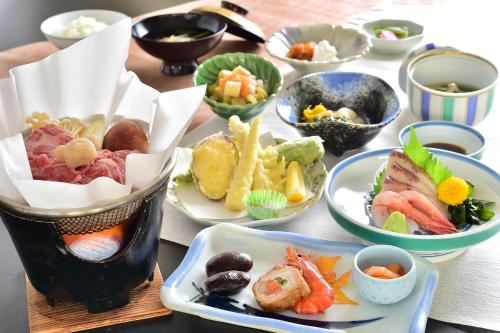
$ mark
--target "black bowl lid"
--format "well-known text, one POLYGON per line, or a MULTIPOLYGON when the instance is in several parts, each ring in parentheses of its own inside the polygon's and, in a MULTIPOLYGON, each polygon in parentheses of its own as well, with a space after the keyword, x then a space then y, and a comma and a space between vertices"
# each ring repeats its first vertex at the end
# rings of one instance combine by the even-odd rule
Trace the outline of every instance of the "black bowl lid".
POLYGON ((202 6, 194 9, 193 8, 193 12, 197 12, 202 13, 213 15, 227 23, 227 32, 232 34, 254 42, 263 43, 265 42, 265 36, 262 30, 254 23, 244 17, 229 9, 215 6, 202 6))

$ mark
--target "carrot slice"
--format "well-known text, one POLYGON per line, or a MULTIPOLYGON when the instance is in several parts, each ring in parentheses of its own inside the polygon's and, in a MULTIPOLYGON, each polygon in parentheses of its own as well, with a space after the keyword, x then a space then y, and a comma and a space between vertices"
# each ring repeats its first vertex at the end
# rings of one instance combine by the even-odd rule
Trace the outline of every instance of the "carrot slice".
POLYGON ((266 293, 265 291, 266 296, 273 294, 276 290, 278 290, 281 286, 279 282, 275 280, 268 280, 266 284, 266 293))
POLYGON ((351 299, 346 295, 339 289, 335 289, 334 292, 334 304, 344 304, 359 305, 359 303, 351 299))
POLYGON ((321 273, 325 280, 328 284, 333 285, 335 283, 336 279, 336 273, 334 272, 327 272, 325 273, 321 273))
POLYGON ((315 264, 320 272, 323 274, 323 273, 327 273, 333 271, 335 266, 337 262, 340 258, 340 256, 333 256, 335 257, 327 256, 320 256, 315 262, 315 264))
POLYGON ((344 273, 340 276, 338 280, 337 279, 333 285, 334 290, 335 289, 339 289, 345 286, 349 281, 352 271, 352 269, 344 273))
POLYGON ((230 76, 229 76, 227 77, 226 77, 219 79, 219 87, 222 93, 223 92, 224 92, 225 87, 226 83, 230 78, 230 76))

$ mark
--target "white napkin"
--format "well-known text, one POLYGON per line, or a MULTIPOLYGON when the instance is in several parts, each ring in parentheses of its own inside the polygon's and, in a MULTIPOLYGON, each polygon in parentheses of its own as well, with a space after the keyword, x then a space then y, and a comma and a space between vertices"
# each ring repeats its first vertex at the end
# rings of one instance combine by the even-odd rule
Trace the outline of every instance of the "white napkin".
MULTIPOLYGON (((440 280, 435 294, 430 317, 438 320, 500 331, 500 250, 499 246, 500 234, 491 239, 466 251, 463 255, 448 262, 437 265, 440 272, 440 280)), ((434 42, 438 45, 449 45, 483 55, 498 64, 500 52, 496 44, 489 43, 483 38, 476 38, 483 31, 498 31, 496 11, 485 12, 479 4, 475 7, 480 11, 480 15, 465 15, 469 6, 459 6, 458 0, 453 16, 437 5, 429 6, 410 5, 406 6, 391 5, 383 11, 372 11, 362 15, 362 19, 348 20, 357 23, 382 18, 406 18, 417 21, 425 26, 425 37, 423 43, 434 42)), ((353 71, 369 73, 380 77, 387 81, 397 93, 402 107, 402 113, 394 122, 385 127, 377 137, 361 149, 346 153, 340 158, 327 153, 323 161, 329 169, 342 160, 359 152, 399 145, 398 134, 403 127, 418 120, 408 110, 406 96, 398 86, 398 71, 401 61, 406 55, 387 56, 372 52, 364 58, 342 66, 340 71, 353 71)), ((322 239, 341 241, 360 242, 360 239, 346 232, 336 223, 328 212, 326 201, 324 198, 293 222, 276 226, 271 229, 298 233, 322 239)), ((161 238, 189 246, 193 237, 205 227, 192 221, 166 203, 161 238)), ((497 97, 492 112, 477 128, 487 138, 487 147, 481 161, 496 170, 500 171, 500 157, 497 153, 500 142, 500 133, 498 129, 500 114, 497 109, 500 103, 497 97)), ((299 136, 296 130, 282 122, 276 115, 274 101, 263 112, 262 131, 271 130, 276 137, 291 138, 299 136)), ((191 144, 226 127, 226 121, 219 118, 212 118, 186 135, 179 145, 183 146, 191 144)), ((300 76, 288 66, 281 69, 285 77, 285 86, 300 76)), ((449 11, 450 2, 446 2, 449 11)))
POLYGON ((191 88, 159 94, 156 90, 142 83, 135 74, 124 69, 124 64, 128 54, 130 39, 131 19, 127 18, 85 39, 38 62, 20 66, 11 70, 9 78, 0 80, 0 177, 0 195, 20 203, 27 203, 33 207, 52 209, 57 208, 77 208, 89 206, 127 195, 134 188, 141 188, 151 183, 161 171, 189 124, 204 96, 205 86, 191 88), (24 122, 24 118, 36 111, 46 113, 53 119, 76 117, 84 121, 95 115, 105 115, 108 125, 125 118, 139 121, 150 135, 150 154, 129 154, 126 159, 126 184, 122 185, 106 177, 100 177, 85 185, 33 180, 30 169, 21 132, 28 127, 24 122))

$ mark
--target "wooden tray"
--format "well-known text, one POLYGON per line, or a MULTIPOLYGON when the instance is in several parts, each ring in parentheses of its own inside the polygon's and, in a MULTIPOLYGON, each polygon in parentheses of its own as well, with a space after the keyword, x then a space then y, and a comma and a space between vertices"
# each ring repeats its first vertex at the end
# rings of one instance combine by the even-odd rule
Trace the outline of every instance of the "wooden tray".
POLYGON ((48 306, 45 296, 34 289, 27 277, 26 282, 29 327, 31 333, 45 333, 74 332, 112 325, 169 315, 171 310, 163 306, 160 300, 160 289, 163 283, 162 275, 157 264, 155 270, 154 279, 151 283, 147 281, 137 288, 131 291, 129 304, 121 308, 97 314, 89 314, 84 304, 67 301, 58 301, 54 307, 48 306))

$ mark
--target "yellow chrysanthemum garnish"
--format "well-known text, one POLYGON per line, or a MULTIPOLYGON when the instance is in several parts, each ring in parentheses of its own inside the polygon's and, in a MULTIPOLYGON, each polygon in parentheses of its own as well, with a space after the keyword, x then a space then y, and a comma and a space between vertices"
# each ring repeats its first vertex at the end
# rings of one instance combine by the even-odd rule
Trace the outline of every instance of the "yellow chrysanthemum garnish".
POLYGON ((469 186, 464 179, 452 176, 440 183, 437 189, 437 195, 439 200, 447 204, 452 206, 456 206, 462 204, 467 198, 469 194, 469 186))

